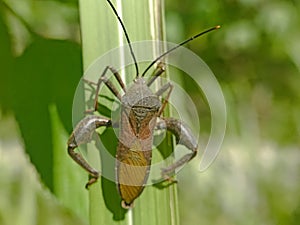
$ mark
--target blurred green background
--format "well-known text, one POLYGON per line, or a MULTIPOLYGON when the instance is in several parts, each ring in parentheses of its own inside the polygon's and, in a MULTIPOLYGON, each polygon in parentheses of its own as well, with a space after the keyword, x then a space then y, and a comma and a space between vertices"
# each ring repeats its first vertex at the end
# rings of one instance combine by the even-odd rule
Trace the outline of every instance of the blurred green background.
MULTIPOLYGON (((270 0, 266 1, 252 0, 187 0, 183 2, 178 0, 165 0, 167 40, 177 43, 209 27, 220 24, 222 29, 188 44, 188 48, 192 50, 206 62, 215 74, 224 92, 228 113, 227 130, 221 152, 212 166, 202 174, 197 171, 199 162, 194 161, 179 174, 179 204, 182 224, 188 225, 201 224, 216 224, 220 225, 239 224, 298 224, 300 220, 300 87, 300 2, 296 0, 270 0)), ((8 196, 3 192, 6 179, 19 175, 4 174, 5 161, 9 165, 18 165, 20 154, 10 154, 25 149, 45 185, 65 203, 68 197, 63 190, 55 188, 61 181, 57 171, 54 165, 57 160, 52 152, 61 140, 65 140, 72 129, 72 100, 78 82, 82 74, 78 5, 76 0, 50 0, 46 1, 26 0, 0 0, 0 169, 0 225, 3 220, 3 210, 8 210, 8 204, 2 196, 8 196), (66 132, 57 134, 57 128, 66 132)), ((202 120, 204 137, 209 134, 209 111, 199 104, 202 120)), ((193 89, 189 83, 183 84, 195 100, 199 99, 199 89, 193 89)), ((84 217, 86 213, 79 210, 76 212, 84 217)), ((73 165, 63 167, 70 169, 73 165)))

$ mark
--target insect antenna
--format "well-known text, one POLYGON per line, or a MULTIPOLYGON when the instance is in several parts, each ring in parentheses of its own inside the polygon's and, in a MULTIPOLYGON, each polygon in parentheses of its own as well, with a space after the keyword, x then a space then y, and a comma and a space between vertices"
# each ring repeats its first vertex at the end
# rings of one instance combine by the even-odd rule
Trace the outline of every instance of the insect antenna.
POLYGON ((121 26, 125 36, 128 44, 129 46, 130 52, 133 59, 136 71, 136 77, 138 77, 139 73, 138 65, 132 48, 131 42, 130 40, 124 24, 119 16, 117 11, 114 6, 110 0, 107 0, 108 3, 112 9, 119 22, 121 26))
MULTIPOLYGON (((216 30, 220 28, 221 26, 218 25, 218 26, 213 27, 206 30, 193 36, 186 40, 182 42, 170 49, 165 52, 159 56, 154 60, 150 63, 150 64, 144 71, 141 76, 144 77, 148 70, 158 61, 166 55, 170 53, 178 48, 183 45, 203 35, 214 30, 216 30)), ((151 80, 151 84, 153 81, 155 80, 151 80)))

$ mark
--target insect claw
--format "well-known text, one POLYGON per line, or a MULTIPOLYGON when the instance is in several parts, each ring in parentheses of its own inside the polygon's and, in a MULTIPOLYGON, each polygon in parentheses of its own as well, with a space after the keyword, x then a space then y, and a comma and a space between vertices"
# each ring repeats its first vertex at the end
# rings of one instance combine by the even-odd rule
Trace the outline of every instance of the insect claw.
POLYGON ((86 189, 89 189, 89 186, 95 183, 96 181, 97 183, 98 177, 94 177, 90 178, 90 179, 85 186, 86 189))
POLYGON ((166 178, 166 180, 170 185, 176 183, 178 183, 178 180, 173 177, 170 177, 166 178))
POLYGON ((178 182, 174 177, 174 175, 171 176, 170 174, 172 174, 170 173, 175 171, 171 171, 165 168, 162 168, 161 174, 164 181, 168 181, 168 183, 173 184, 173 183, 177 183, 178 182))

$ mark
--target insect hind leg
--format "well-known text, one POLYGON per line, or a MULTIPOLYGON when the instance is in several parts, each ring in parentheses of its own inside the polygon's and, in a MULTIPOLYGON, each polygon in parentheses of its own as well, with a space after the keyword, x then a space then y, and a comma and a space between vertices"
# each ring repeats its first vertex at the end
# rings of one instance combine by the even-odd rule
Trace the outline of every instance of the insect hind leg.
POLYGON ((189 127, 181 121, 177 119, 173 118, 161 118, 161 122, 160 120, 156 125, 156 129, 164 130, 165 129, 171 132, 176 138, 177 145, 178 144, 182 144, 192 152, 183 156, 178 160, 172 164, 167 167, 162 169, 162 177, 165 179, 170 180, 170 174, 174 174, 175 170, 188 162, 196 156, 198 147, 197 139, 194 137, 189 127))
POLYGON ((86 184, 86 188, 87 188, 92 184, 96 182, 100 174, 100 173, 87 162, 80 153, 75 152, 75 150, 79 145, 90 142, 93 134, 97 128, 105 126, 106 127, 110 127, 112 124, 111 120, 101 116, 91 115, 89 115, 79 122, 72 133, 67 143, 68 148, 67 146, 68 153, 74 161, 78 164, 89 173, 91 178, 90 179, 88 183, 86 184))

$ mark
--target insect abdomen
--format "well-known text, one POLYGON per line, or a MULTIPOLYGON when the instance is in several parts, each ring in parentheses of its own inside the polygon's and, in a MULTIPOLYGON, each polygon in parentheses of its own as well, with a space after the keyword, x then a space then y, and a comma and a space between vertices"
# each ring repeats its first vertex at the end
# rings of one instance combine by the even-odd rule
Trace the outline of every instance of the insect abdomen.
POLYGON ((149 173, 151 161, 151 151, 141 151, 141 149, 137 149, 138 146, 135 145, 130 148, 126 147, 120 142, 119 142, 117 158, 117 172, 116 170, 117 178, 118 188, 120 195, 124 202, 124 204, 130 207, 134 200, 143 192, 144 186, 147 181, 149 173))

